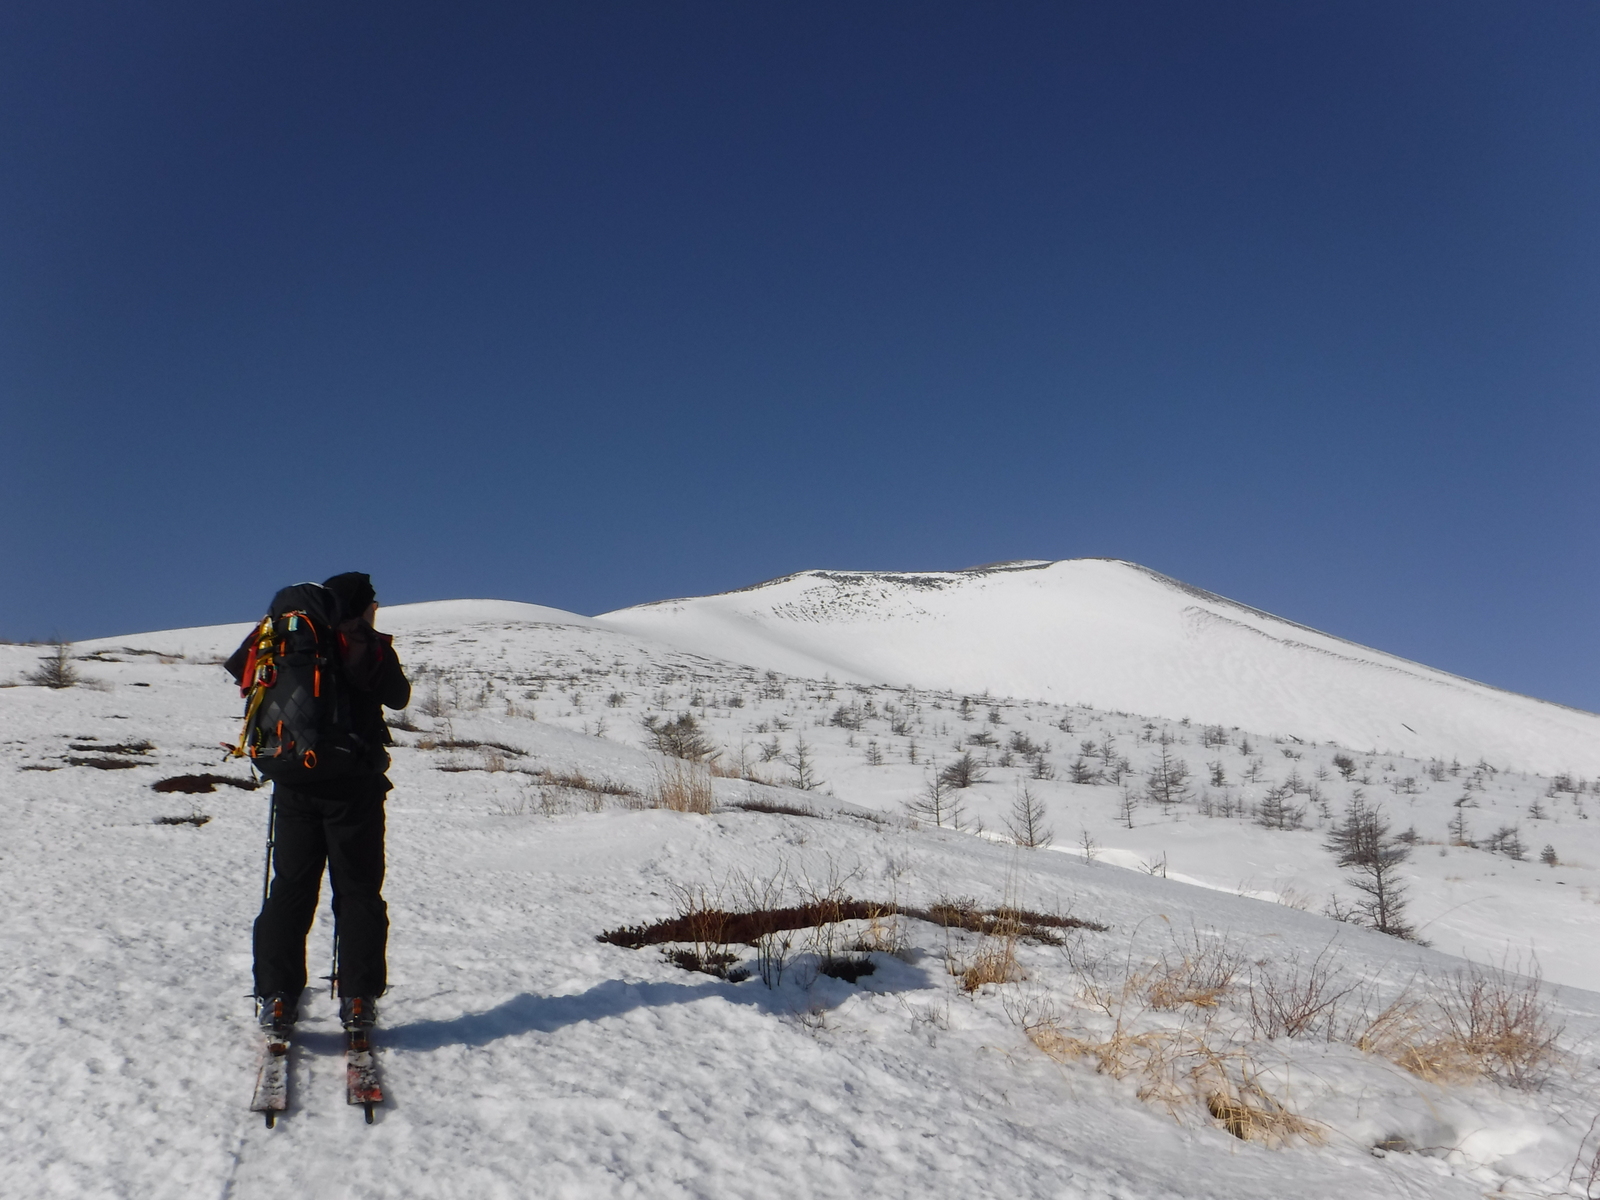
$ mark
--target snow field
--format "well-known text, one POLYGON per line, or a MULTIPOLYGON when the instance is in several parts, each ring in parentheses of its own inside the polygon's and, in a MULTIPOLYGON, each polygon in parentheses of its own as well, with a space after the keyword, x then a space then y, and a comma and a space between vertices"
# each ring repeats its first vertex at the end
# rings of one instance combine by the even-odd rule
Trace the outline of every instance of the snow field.
MULTIPOLYGON (((77 648, 124 661, 80 662, 91 688, 2 688, 0 934, 8 950, 0 1194, 23 1196, 688 1196, 793 1195, 1282 1196, 1287 1172, 1303 1196, 1563 1194, 1589 1124, 1597 997, 1573 987, 1547 989, 1566 1061, 1539 1090, 1426 1081, 1335 1039, 1255 1037, 1242 984, 1212 1007, 1152 1008, 1145 989, 1108 1011, 1092 994, 1211 945, 1237 949, 1248 971, 1288 979, 1326 953, 1369 1009, 1463 968, 1442 951, 1466 947, 1480 963, 1536 949, 1548 979, 1586 984, 1591 790, 1546 794, 1553 780, 1482 770, 1469 815, 1475 830, 1517 822, 1560 844, 1559 868, 1462 847, 1421 845, 1408 864, 1415 913, 1436 950, 1395 941, 1317 915, 1340 875, 1321 846, 1322 804, 1297 792, 1311 829, 1279 832, 1254 825, 1248 808, 1292 770, 1317 784, 1333 817, 1355 786, 1438 842, 1474 769, 1361 753, 1355 782, 1314 774, 1342 751, 1227 730, 1227 745, 1200 747, 1198 726, 1064 706, 919 692, 791 678, 676 652, 544 610, 545 621, 459 602, 447 614, 384 612, 419 686, 396 755, 389 815, 392 994, 384 1007, 381 1061, 392 1100, 370 1130, 342 1104, 338 1031, 327 996, 311 998, 294 1065, 294 1111, 270 1134, 244 1109, 251 1072, 248 930, 258 899, 266 796, 232 789, 191 797, 151 792, 155 779, 219 768, 213 747, 236 733, 237 702, 211 658, 235 644, 244 627, 148 635, 77 648), (1018 943, 1019 979, 966 992, 950 969, 991 948, 976 936, 903 920, 904 958, 874 954, 877 970, 854 986, 820 975, 802 937, 781 986, 726 982, 594 939, 601 930, 673 916, 680 888, 782 876, 912 905, 965 896, 988 908, 1008 900, 1105 924, 1058 947, 1018 943), (1049 1056, 1050 1033, 1100 1047, 1112 1040, 1119 1017, 1135 1036, 1165 1029, 1174 1045, 1246 1048, 1259 1087, 1320 1131, 1279 1151, 1234 1137, 1190 1096, 1165 1105, 1143 1073, 1097 1074, 1094 1054, 1049 1056), (718 810, 705 816, 649 810, 550 781, 580 775, 647 791, 657 771, 640 718, 685 713, 767 785, 712 779, 718 810), (1118 823, 1118 787, 1067 782, 1082 742, 1112 738, 1141 787, 1164 735, 1198 775, 1216 757, 1230 782, 1205 789, 1211 811, 1241 806, 1243 816, 1201 816, 1201 788, 1167 810, 1141 802, 1131 830, 1118 823), (963 799, 986 836, 905 821, 905 804, 959 743, 989 766, 963 799), (993 841, 1031 764, 999 761, 1017 731, 1042 744, 1056 779, 1032 779, 1062 849, 1027 851, 993 841), (74 745, 128 746, 127 770, 65 765, 74 745), (803 735, 823 786, 805 794, 785 787, 803 735), (815 819, 737 810, 751 796, 817 810, 815 819), (200 827, 152 824, 199 808, 200 827), (1239 782, 1257 757, 1263 778, 1239 782)), ((30 668, 38 651, 0 646, 0 681, 30 668)), ((327 957, 326 913, 312 936, 312 975, 327 957)))

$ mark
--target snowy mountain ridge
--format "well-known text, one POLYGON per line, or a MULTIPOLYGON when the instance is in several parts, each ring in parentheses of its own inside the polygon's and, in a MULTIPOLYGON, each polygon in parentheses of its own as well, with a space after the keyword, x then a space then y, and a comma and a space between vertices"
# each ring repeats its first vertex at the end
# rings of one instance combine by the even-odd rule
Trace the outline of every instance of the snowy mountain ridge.
POLYGON ((910 685, 1071 703, 1238 727, 1421 757, 1487 759, 1529 771, 1600 773, 1600 716, 1512 693, 1350 642, 1117 559, 1009 562, 952 573, 804 571, 734 592, 652 603, 600 615, 597 623, 684 650, 791 673, 894 686, 910 685))

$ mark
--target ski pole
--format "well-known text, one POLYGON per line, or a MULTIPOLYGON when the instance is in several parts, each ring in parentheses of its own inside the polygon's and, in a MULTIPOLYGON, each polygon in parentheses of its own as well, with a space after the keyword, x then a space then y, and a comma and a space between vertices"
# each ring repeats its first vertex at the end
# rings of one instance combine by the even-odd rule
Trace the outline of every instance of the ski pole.
POLYGON ((275 843, 276 798, 275 789, 269 799, 269 817, 264 868, 262 904, 265 908, 270 892, 270 883, 275 843))
MULTIPOLYGON (((274 789, 269 799, 269 815, 264 867, 262 908, 265 909, 270 893, 270 883, 275 843, 276 795, 274 789)), ((260 1016, 262 997, 256 996, 256 1016, 260 1016)))

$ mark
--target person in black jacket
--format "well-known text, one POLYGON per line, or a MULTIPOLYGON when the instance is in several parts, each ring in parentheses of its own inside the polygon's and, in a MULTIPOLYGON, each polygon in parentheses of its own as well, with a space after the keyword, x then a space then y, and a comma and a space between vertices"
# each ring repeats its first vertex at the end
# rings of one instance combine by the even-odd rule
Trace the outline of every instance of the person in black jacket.
MULTIPOLYGON (((307 980, 306 940, 315 915, 325 866, 332 886, 341 1021, 347 1029, 369 1027, 376 1018, 375 999, 386 990, 387 909, 381 893, 384 877, 385 796, 392 786, 387 777, 389 734, 381 708, 402 709, 409 703, 410 685, 388 636, 375 631, 376 595, 368 575, 349 571, 323 583, 339 600, 341 618, 338 633, 344 676, 351 693, 353 732, 367 748, 363 769, 340 778, 292 787, 274 784, 275 825, 271 886, 253 930, 255 992, 261 1003, 261 1024, 277 1030, 293 1025, 307 980)), ((237 680, 242 676, 249 639, 225 665, 237 680)))

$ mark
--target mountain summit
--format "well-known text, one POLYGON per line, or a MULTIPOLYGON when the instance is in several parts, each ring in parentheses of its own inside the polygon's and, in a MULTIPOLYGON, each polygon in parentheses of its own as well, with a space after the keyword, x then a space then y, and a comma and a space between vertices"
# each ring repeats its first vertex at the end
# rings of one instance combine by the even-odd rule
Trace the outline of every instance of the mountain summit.
POLYGON ((1600 716, 1493 688, 1330 635, 1129 563, 1105 558, 1001 563, 955 572, 804 571, 740 590, 703 597, 655 602, 601 615, 597 623, 701 654, 795 674, 833 677, 842 681, 988 692, 1241 727, 1354 746, 1542 771, 1600 772, 1600 716))

